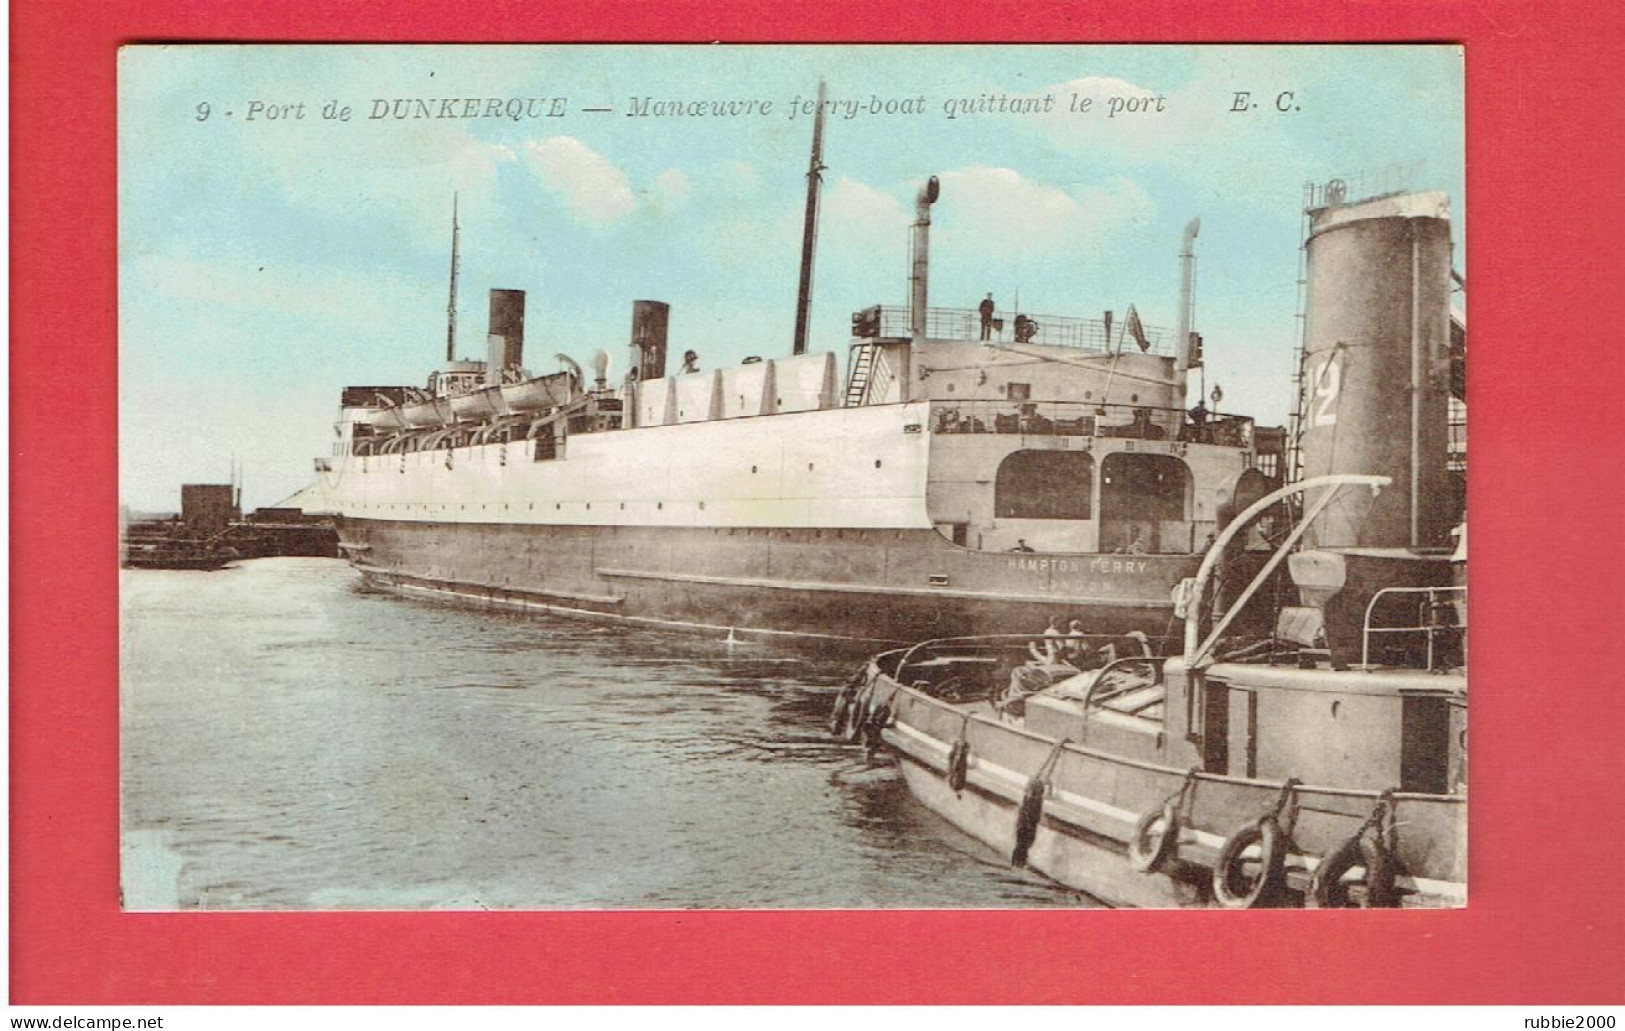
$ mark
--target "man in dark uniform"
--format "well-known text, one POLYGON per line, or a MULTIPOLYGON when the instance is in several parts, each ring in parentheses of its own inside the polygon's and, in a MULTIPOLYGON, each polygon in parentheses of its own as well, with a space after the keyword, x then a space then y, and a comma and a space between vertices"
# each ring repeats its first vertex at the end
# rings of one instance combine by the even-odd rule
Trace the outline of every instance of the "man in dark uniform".
POLYGON ((1191 439, 1198 442, 1206 443, 1206 425, 1208 417, 1208 410, 1202 400, 1198 400, 1196 406, 1190 409, 1188 413, 1191 429, 1191 439))
POLYGON ((981 340, 986 341, 990 340, 992 331, 995 309, 995 305, 992 294, 988 293, 979 306, 979 310, 981 321, 981 340))

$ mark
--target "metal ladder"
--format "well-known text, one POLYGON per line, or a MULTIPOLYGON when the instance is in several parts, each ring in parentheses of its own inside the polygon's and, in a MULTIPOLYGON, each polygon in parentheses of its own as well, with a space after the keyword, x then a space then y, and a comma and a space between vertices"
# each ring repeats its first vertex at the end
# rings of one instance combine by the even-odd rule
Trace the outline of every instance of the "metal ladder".
POLYGON ((844 402, 846 408, 861 405, 864 401, 875 361, 877 345, 870 343, 858 344, 852 362, 844 402))
POLYGON ((1314 206, 1316 198, 1316 184, 1308 181, 1305 185, 1300 220, 1300 240, 1296 286, 1295 340, 1292 356, 1292 375, 1293 407, 1289 416, 1283 483, 1296 483, 1302 476, 1301 438, 1303 433, 1304 397, 1304 356, 1307 339, 1307 307, 1308 293, 1307 246, 1310 223, 1309 209, 1314 206))

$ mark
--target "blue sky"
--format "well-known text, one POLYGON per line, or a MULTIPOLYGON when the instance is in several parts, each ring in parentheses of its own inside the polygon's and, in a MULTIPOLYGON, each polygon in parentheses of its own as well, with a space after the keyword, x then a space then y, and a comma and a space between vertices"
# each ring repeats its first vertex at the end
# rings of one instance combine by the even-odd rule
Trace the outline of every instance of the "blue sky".
POLYGON ((940 175, 944 191, 934 213, 932 304, 971 307, 986 293, 1035 313, 1089 316, 1135 304, 1147 324, 1173 324, 1180 229, 1201 215, 1196 322, 1227 409, 1281 422, 1288 410, 1303 183, 1409 165, 1405 186, 1451 193, 1459 268, 1463 268, 1462 65, 1455 47, 1285 47, 302 47, 126 47, 120 58, 120 287, 121 499, 139 509, 175 509, 181 482, 225 481, 234 454, 246 469, 245 506, 269 505, 309 482, 312 456, 326 453, 342 385, 419 383, 443 356, 451 196, 458 192, 463 231, 459 337, 466 357, 483 357, 487 288, 528 291, 527 366, 552 372, 559 351, 584 362, 601 347, 623 364, 633 298, 671 302, 673 350, 696 349, 709 366, 790 350, 810 119, 787 111, 826 78, 832 101, 923 100, 923 113, 830 119, 811 348, 845 353, 851 311, 876 303, 905 304, 911 198, 926 175, 940 175), (559 118, 371 119, 376 101, 403 98, 564 98, 559 118), (632 98, 772 101, 768 116, 641 118, 627 116, 632 98), (985 95, 1056 99, 1049 114, 946 113, 985 95), (304 119, 245 120, 253 102, 304 105, 304 119), (1112 97, 1163 110, 1106 116, 1112 97), (328 100, 353 109, 348 123, 320 117, 328 100), (1243 89, 1259 109, 1229 111, 1243 89), (1089 112, 1069 112, 1074 95, 1093 99, 1089 112))

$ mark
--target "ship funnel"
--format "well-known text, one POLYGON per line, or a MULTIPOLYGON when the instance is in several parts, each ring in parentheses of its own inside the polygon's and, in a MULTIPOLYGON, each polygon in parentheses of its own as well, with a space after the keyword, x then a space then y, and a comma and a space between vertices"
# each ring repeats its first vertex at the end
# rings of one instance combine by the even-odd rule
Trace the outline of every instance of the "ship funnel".
POLYGON ((501 384, 504 369, 522 366, 526 291, 510 289, 492 289, 489 294, 488 348, 486 370, 486 384, 491 385, 501 384))
POLYGON ((940 185, 938 178, 932 175, 918 194, 916 208, 916 220, 912 227, 911 292, 911 337, 916 344, 922 342, 926 336, 928 292, 930 208, 940 196, 940 185))
POLYGON ((1193 317, 1195 256, 1194 247, 1200 228, 1200 217, 1192 219, 1184 229, 1180 254, 1180 286, 1175 343, 1175 379, 1181 394, 1180 407, 1184 407, 1184 395, 1191 356, 1191 338, 1193 317))
POLYGON ((1451 234, 1446 193, 1396 195, 1312 210, 1306 249, 1307 318, 1299 400, 1300 453, 1304 478, 1345 472, 1392 476, 1394 486, 1360 506, 1335 504, 1305 538, 1313 548, 1409 548, 1446 546, 1457 515, 1449 502, 1447 463, 1450 323, 1451 234))
POLYGON ((640 382, 663 379, 666 374, 667 346, 670 306, 664 302, 649 300, 635 300, 633 304, 629 362, 629 370, 640 382))

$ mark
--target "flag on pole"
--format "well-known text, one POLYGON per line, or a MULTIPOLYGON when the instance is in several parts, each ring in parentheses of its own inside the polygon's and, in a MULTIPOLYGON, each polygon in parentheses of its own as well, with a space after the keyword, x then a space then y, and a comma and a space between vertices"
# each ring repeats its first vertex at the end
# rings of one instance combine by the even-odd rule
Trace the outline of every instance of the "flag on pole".
POLYGON ((1126 317, 1126 329, 1134 338, 1139 348, 1143 352, 1149 351, 1150 345, 1134 305, 1130 304, 1126 317))

